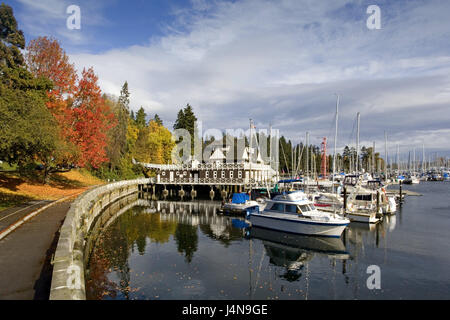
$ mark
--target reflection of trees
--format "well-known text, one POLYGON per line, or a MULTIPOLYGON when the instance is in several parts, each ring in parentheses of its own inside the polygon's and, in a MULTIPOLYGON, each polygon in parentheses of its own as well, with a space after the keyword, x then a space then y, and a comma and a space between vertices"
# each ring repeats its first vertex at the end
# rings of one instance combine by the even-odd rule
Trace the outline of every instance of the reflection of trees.
POLYGON ((177 248, 179 253, 184 253, 186 262, 191 263, 194 252, 197 251, 198 242, 197 227, 185 224, 178 224, 175 233, 174 237, 177 244, 177 248))
POLYGON ((89 266, 89 278, 87 282, 87 295, 88 299, 101 299, 103 296, 108 295, 114 298, 117 294, 117 290, 121 291, 125 296, 125 300, 129 298, 130 284, 130 268, 128 264, 128 259, 130 252, 134 252, 135 245, 140 255, 145 253, 146 244, 148 238, 152 242, 163 243, 169 241, 170 235, 174 234, 177 227, 177 221, 164 221, 160 219, 160 214, 147 214, 143 212, 142 208, 136 207, 122 215, 115 221, 104 231, 92 253, 89 266), (116 271, 120 281, 118 286, 108 280, 107 274, 113 271, 112 270, 116 271))
POLYGON ((206 224, 201 224, 200 229, 205 235, 212 239, 217 240, 221 243, 227 248, 233 241, 238 240, 242 240, 243 234, 241 229, 234 228, 230 225, 219 225, 224 230, 219 233, 216 229, 216 233, 212 228, 216 225, 206 224))
POLYGON ((108 280, 106 273, 109 268, 111 264, 105 253, 105 252, 102 248, 98 248, 98 249, 94 251, 92 259, 94 263, 90 264, 89 277, 86 282, 86 296, 88 300, 97 299, 95 300, 102 299, 104 295, 108 294, 110 297, 115 298, 117 294, 115 290, 115 284, 111 281, 108 280))

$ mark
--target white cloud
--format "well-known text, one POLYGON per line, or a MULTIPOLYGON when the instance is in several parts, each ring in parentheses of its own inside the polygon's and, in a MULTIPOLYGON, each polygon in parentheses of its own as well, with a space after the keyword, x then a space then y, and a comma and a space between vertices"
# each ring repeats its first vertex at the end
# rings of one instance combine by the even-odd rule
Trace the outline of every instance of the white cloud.
MULTIPOLYGON (((450 60, 448 39, 450 28, 447 16, 450 4, 438 1, 420 2, 398 2, 382 7, 382 30, 367 30, 365 22, 367 16, 364 7, 349 1, 320 2, 316 1, 267 1, 246 0, 235 2, 213 2, 193 1, 193 9, 175 11, 176 21, 169 26, 166 36, 150 41, 148 45, 117 49, 97 54, 75 54, 71 56, 78 66, 94 66, 104 91, 118 95, 124 80, 129 82, 132 106, 136 109, 143 105, 150 114, 159 113, 168 125, 174 120, 179 109, 189 102, 206 128, 247 128, 249 118, 255 119, 258 124, 267 126, 271 123, 289 137, 298 141, 307 129, 319 140, 324 135, 331 135, 334 113, 334 93, 342 93, 340 136, 349 138, 356 112, 361 112, 364 122, 361 133, 363 142, 383 141, 385 129, 397 143, 407 146, 413 142, 424 141, 434 148, 448 148, 442 141, 450 140, 450 133, 445 130, 450 120, 450 112, 445 113, 445 108, 450 105, 450 80, 448 76, 450 60)), ((342 145, 350 139, 340 139, 342 145)))

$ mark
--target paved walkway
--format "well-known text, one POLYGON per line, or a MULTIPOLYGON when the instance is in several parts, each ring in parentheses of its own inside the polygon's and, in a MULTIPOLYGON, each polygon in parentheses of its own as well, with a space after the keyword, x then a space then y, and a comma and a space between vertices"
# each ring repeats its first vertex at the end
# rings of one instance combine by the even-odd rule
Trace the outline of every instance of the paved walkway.
MULTIPOLYGON (((54 253, 59 236, 59 229, 71 204, 72 199, 55 204, 22 225, 0 241, 0 300, 45 300, 49 298, 52 272, 52 267, 50 263, 53 252, 54 253)), ((32 212, 49 203, 49 201, 36 202, 19 207, 11 208, 0 212, 0 231, 32 212)))

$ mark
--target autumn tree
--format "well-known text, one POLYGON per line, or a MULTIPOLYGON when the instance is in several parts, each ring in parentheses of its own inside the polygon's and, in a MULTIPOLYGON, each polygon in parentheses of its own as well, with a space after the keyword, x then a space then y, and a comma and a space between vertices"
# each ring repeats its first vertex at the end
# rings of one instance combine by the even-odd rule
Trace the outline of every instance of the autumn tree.
POLYGON ((117 120, 106 103, 102 96, 100 88, 97 83, 98 79, 91 67, 88 70, 84 69, 82 75, 75 92, 72 106, 74 115, 74 133, 72 140, 78 147, 81 152, 81 156, 78 162, 78 166, 89 166, 94 168, 98 168, 100 164, 108 160, 106 152, 107 138, 107 134, 108 130, 116 125, 117 120))
MULTIPOLYGON (((40 37, 31 41, 27 47, 25 57, 29 70, 37 77, 43 76, 49 79, 53 82, 53 88, 48 93, 49 99, 47 106, 57 118, 63 117, 67 109, 67 98, 72 96, 75 88, 77 77, 74 65, 69 62, 69 58, 56 39, 44 37, 40 37)), ((62 119, 57 119, 61 121, 62 119)))
POLYGON ((44 179, 46 179, 49 173, 62 171, 71 169, 73 164, 77 162, 81 152, 71 139, 75 135, 74 118, 74 110, 69 105, 73 96, 76 85, 77 75, 74 65, 69 62, 69 58, 56 39, 44 37, 40 37, 31 41, 27 47, 25 59, 29 70, 37 77, 44 77, 50 79, 53 84, 52 88, 46 92, 48 99, 46 104, 49 110, 56 119, 58 126, 58 130, 51 128, 58 137, 55 143, 55 149, 49 153, 40 153, 38 159, 44 167, 44 179))

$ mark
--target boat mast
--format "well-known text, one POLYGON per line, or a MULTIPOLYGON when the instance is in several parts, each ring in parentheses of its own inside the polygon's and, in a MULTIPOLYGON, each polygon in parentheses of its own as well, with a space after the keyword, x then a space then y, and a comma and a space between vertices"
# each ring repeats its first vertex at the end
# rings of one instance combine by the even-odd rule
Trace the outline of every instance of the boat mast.
POLYGON ((252 119, 250 119, 250 131, 249 148, 249 167, 250 175, 249 173, 250 183, 250 193, 252 189, 252 170, 251 166, 252 162, 252 139, 253 137, 252 132, 253 122, 252 124, 252 119))
POLYGON ((306 132, 306 183, 309 179, 309 132, 306 132))
POLYGON ((376 144, 374 140, 373 144, 372 155, 372 161, 371 165, 372 175, 374 175, 376 166, 375 161, 375 150, 376 144))
POLYGON ((385 130, 384 134, 385 138, 385 178, 386 180, 388 175, 387 170, 388 172, 387 168, 388 162, 387 145, 387 134, 385 130))
POLYGON ((339 99, 339 95, 337 95, 336 108, 336 116, 335 131, 334 146, 333 163, 333 167, 332 186, 332 190, 333 194, 334 192, 335 184, 334 186, 335 178, 336 160, 337 139, 338 127, 338 117, 339 99))
POLYGON ((400 169, 399 158, 399 144, 397 144, 397 175, 401 174, 400 173, 400 169))
POLYGON ((425 152, 424 145, 423 143, 422 152, 422 174, 424 173, 425 169, 425 161, 426 163, 425 156, 425 152))
POLYGON ((357 115, 357 134, 356 151, 357 155, 356 162, 356 173, 358 174, 360 169, 359 166, 359 148, 360 130, 360 112, 358 112, 357 115))

